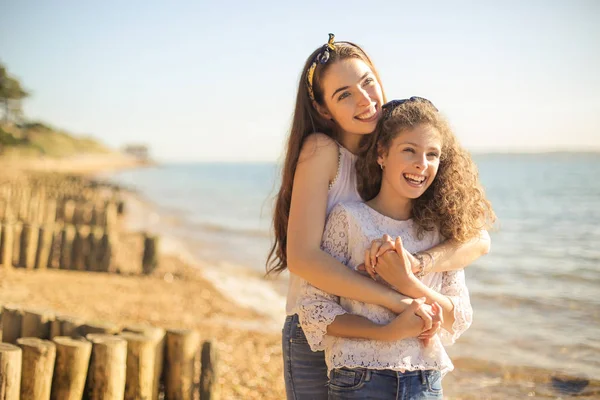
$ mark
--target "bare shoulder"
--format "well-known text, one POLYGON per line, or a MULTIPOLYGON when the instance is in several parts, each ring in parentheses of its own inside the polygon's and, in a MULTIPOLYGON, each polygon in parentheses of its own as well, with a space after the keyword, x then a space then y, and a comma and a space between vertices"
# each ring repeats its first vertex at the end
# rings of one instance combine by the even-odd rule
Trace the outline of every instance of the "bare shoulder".
POLYGON ((322 162, 333 161, 337 164, 338 152, 339 151, 337 143, 330 137, 322 133, 314 133, 305 138, 299 157, 299 163, 310 160, 313 161, 318 161, 322 162))

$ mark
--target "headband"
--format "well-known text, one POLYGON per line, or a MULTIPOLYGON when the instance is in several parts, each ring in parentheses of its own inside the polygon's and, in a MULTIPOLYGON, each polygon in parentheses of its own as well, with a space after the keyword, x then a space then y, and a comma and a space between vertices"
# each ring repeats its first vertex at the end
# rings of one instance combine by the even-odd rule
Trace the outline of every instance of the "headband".
POLYGON ((312 101, 315 101, 313 89, 313 80, 314 74, 317 64, 323 64, 327 63, 330 57, 330 52, 335 50, 334 40, 335 36, 331 33, 329 33, 329 40, 317 54, 313 62, 309 68, 307 74, 307 88, 309 96, 312 101))

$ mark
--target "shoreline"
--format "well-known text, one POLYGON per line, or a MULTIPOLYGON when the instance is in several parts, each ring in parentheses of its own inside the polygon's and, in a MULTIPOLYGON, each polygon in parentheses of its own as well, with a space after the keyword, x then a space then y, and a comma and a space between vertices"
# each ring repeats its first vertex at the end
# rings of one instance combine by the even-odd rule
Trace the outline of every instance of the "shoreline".
MULTIPOLYGON (((159 213, 156 205, 139 193, 125 189, 121 193, 127 208, 124 223, 126 229, 133 231, 147 231, 160 236, 159 249, 161 253, 179 258, 191 267, 197 269, 222 295, 239 306, 251 309, 269 318, 269 323, 265 326, 265 321, 261 321, 261 329, 267 328, 274 333, 280 331, 285 317, 285 297, 281 296, 263 275, 243 265, 237 265, 224 261, 217 264, 201 259, 194 255, 185 241, 168 234, 161 230, 164 225, 163 219, 170 220, 169 216, 164 216, 159 213)), ((110 177, 105 178, 110 182, 110 177)))

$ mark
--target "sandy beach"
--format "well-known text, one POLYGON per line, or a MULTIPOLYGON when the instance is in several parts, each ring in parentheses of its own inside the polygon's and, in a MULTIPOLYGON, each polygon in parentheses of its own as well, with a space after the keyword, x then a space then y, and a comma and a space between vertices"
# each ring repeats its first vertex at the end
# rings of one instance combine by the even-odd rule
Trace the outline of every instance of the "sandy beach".
MULTIPOLYGON (((109 321, 123 326, 139 323, 147 323, 164 328, 185 328, 196 329, 204 340, 211 339, 218 349, 219 359, 218 383, 223 399, 285 399, 284 390, 280 327, 283 322, 283 304, 270 297, 266 289, 263 296, 252 297, 226 281, 231 274, 247 273, 248 285, 268 285, 257 273, 215 268, 202 260, 195 259, 183 251, 184 246, 166 237, 162 239, 158 268, 149 276, 56 270, 33 270, 0 268, 0 304, 15 304, 26 307, 43 308, 89 320, 109 321)), ((600 383, 561 377, 548 370, 504 367, 491 361, 485 362, 460 357, 454 359, 456 369, 444 379, 445 399, 502 399, 525 398, 535 399, 568 398, 572 395, 580 399, 600 398, 600 383)), ((48 160, 7 164, 0 161, 0 171, 27 169, 91 175, 139 166, 134 160, 118 156, 88 156, 56 161, 48 160)), ((141 261, 142 245, 136 233, 153 212, 152 207, 136 194, 125 193, 125 214, 122 238, 118 253, 120 263, 133 265, 141 261)))

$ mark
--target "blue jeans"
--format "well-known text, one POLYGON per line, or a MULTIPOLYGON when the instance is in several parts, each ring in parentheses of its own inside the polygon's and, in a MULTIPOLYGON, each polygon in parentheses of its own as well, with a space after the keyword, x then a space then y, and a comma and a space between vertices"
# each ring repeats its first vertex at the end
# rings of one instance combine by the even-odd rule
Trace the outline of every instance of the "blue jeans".
POLYGON ((375 399, 386 400, 414 400, 443 399, 440 372, 431 370, 423 371, 408 371, 404 373, 390 370, 374 370, 362 368, 340 368, 331 371, 329 386, 329 400, 375 399))
POLYGON ((310 348, 299 322, 297 314, 286 318, 282 333, 282 343, 284 367, 284 375, 287 400, 328 400, 327 377, 327 369, 324 357, 324 351, 313 352, 310 348))

